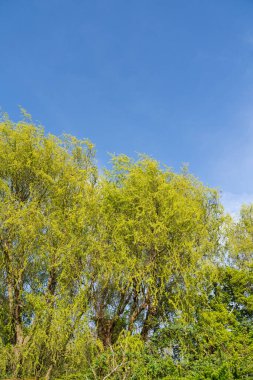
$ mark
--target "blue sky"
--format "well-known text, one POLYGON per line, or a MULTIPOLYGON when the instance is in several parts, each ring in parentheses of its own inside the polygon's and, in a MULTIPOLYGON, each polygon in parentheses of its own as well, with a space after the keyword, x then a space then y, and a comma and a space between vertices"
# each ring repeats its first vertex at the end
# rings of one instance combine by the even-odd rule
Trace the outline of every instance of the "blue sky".
POLYGON ((64 132, 91 139, 96 145, 99 166, 105 166, 108 160, 107 152, 124 153, 133 156, 138 152, 145 153, 178 170, 183 162, 190 163, 190 170, 206 184, 224 190, 224 203, 231 209, 243 201, 253 200, 253 1, 249 0, 88 0, 0 0, 0 40, 1 44, 0 73, 0 105, 13 119, 18 120, 18 105, 22 105, 50 132, 58 135, 64 132))

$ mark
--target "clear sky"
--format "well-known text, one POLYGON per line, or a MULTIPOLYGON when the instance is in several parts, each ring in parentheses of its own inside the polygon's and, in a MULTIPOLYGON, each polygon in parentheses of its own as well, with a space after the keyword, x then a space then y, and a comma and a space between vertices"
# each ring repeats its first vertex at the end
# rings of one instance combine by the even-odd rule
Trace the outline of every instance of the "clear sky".
POLYGON ((177 170, 185 162, 189 163, 191 171, 205 183, 223 190, 225 200, 231 209, 242 201, 253 200, 253 0, 62 0, 0 0, 0 105, 13 119, 18 120, 18 104, 22 106, 46 127, 46 131, 59 135, 64 131, 82 137, 89 137, 96 145, 99 166, 104 166, 108 160, 107 152, 127 154, 133 156, 138 152, 146 153, 177 170))

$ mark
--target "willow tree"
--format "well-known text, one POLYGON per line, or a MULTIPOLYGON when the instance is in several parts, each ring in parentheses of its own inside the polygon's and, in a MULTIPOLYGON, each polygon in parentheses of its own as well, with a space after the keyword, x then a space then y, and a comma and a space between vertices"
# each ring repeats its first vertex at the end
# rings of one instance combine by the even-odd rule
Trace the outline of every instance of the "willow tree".
POLYGON ((25 114, 26 119, 16 124, 5 117, 0 123, 0 376, 61 378, 68 377, 95 379, 174 379, 189 375, 196 380, 197 373, 208 378, 220 378, 215 375, 216 368, 223 374, 226 368, 218 369, 229 346, 234 353, 239 346, 227 344, 232 338, 242 342, 243 334, 249 334, 252 317, 251 298, 252 260, 252 209, 245 210, 239 223, 231 228, 231 255, 224 250, 224 220, 217 192, 205 186, 185 170, 178 174, 145 155, 135 161, 123 155, 113 157, 111 169, 97 176, 92 143, 66 135, 60 138, 45 134, 42 127, 36 126, 25 114), (207 372, 200 366, 208 361, 215 352, 216 358, 207 372), (237 335, 231 331, 239 324, 244 326, 237 335), (241 280, 241 286, 234 290, 237 279, 241 280))
POLYGON ((2 371, 18 377, 23 374, 50 377, 51 372, 58 366, 64 355, 68 342, 71 338, 76 325, 82 319, 87 307, 86 286, 84 272, 79 269, 85 259, 85 255, 93 195, 94 183, 96 175, 93 163, 93 146, 87 141, 80 141, 67 135, 60 139, 51 135, 45 136, 43 129, 35 125, 28 119, 15 124, 5 117, 0 124, 0 264, 1 310, 0 349, 2 371))
POLYGON ((228 246, 229 248, 226 263, 222 271, 219 293, 230 317, 229 329, 231 334, 229 349, 227 349, 227 358, 233 366, 234 370, 239 378, 253 377, 253 366, 252 362, 253 350, 253 278, 253 204, 241 206, 240 217, 231 223, 228 236, 228 246))
MULTIPOLYGON (((108 171, 100 183, 96 228, 92 237, 94 239, 89 256, 90 271, 93 275, 90 280, 93 320, 97 327, 98 336, 106 346, 115 342, 122 331, 140 334, 145 341, 163 326, 174 328, 182 323, 188 327, 196 321, 198 309, 208 302, 208 297, 213 288, 207 288, 212 282, 209 278, 215 275, 214 257, 219 250, 220 242, 221 210, 216 192, 206 187, 185 171, 178 175, 167 169, 162 169, 156 161, 143 155, 137 162, 123 155, 112 159, 112 169, 108 171)), ((176 344, 174 332, 171 343, 176 344)))

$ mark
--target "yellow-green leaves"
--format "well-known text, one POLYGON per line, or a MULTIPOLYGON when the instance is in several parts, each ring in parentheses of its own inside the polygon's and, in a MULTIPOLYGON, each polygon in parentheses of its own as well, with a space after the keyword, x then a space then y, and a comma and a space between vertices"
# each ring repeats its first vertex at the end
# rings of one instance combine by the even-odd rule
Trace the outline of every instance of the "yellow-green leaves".
POLYGON ((94 179, 95 172, 93 161, 93 146, 88 142, 78 140, 69 136, 62 140, 50 135, 46 137, 42 128, 25 121, 16 124, 7 119, 0 122, 0 247, 1 251, 0 268, 0 280, 3 291, 3 301, 6 306, 5 314, 1 315, 1 323, 6 323, 10 326, 8 334, 3 338, 13 345, 15 353, 12 365, 14 376, 21 376, 27 370, 31 371, 30 359, 37 363, 33 370, 39 374, 45 372, 47 366, 55 365, 58 359, 58 355, 62 355, 62 348, 58 351, 57 340, 61 346, 66 346, 75 329, 75 320, 83 315, 87 308, 83 295, 85 268, 81 266, 85 259, 87 242, 86 229, 90 224, 90 201, 93 197, 94 184, 91 180, 91 172, 94 179))
POLYGON ((99 175, 94 160, 94 147, 91 142, 66 135, 61 138, 45 134, 43 128, 33 124, 31 117, 23 110, 23 120, 15 124, 6 117, 0 123, 0 377, 40 377, 64 379, 116 380, 129 379, 230 379, 251 377, 253 295, 252 290, 253 206, 243 207, 239 222, 234 222, 224 217, 217 192, 204 186, 184 168, 182 173, 176 173, 146 155, 141 155, 136 161, 125 155, 112 156, 111 168, 99 175))

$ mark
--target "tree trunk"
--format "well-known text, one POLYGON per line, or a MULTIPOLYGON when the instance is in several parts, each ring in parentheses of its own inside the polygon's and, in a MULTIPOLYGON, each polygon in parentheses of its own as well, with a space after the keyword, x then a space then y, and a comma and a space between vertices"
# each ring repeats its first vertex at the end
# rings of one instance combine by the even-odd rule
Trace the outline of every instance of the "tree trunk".
POLYGON ((49 367, 47 372, 45 376, 45 380, 50 380, 52 371, 53 370, 53 366, 51 363, 50 367, 49 367))
POLYGON ((21 291, 22 287, 22 276, 17 276, 17 274, 13 273, 12 262, 12 258, 10 252, 9 245, 5 242, 3 245, 3 249, 6 267, 6 273, 7 287, 9 308, 9 312, 12 331, 11 343, 13 344, 14 348, 14 359, 15 361, 13 370, 14 372, 14 377, 18 378, 21 377, 21 373, 22 369, 21 364, 21 351, 24 339, 23 338, 22 315, 22 306, 20 296, 21 291))

